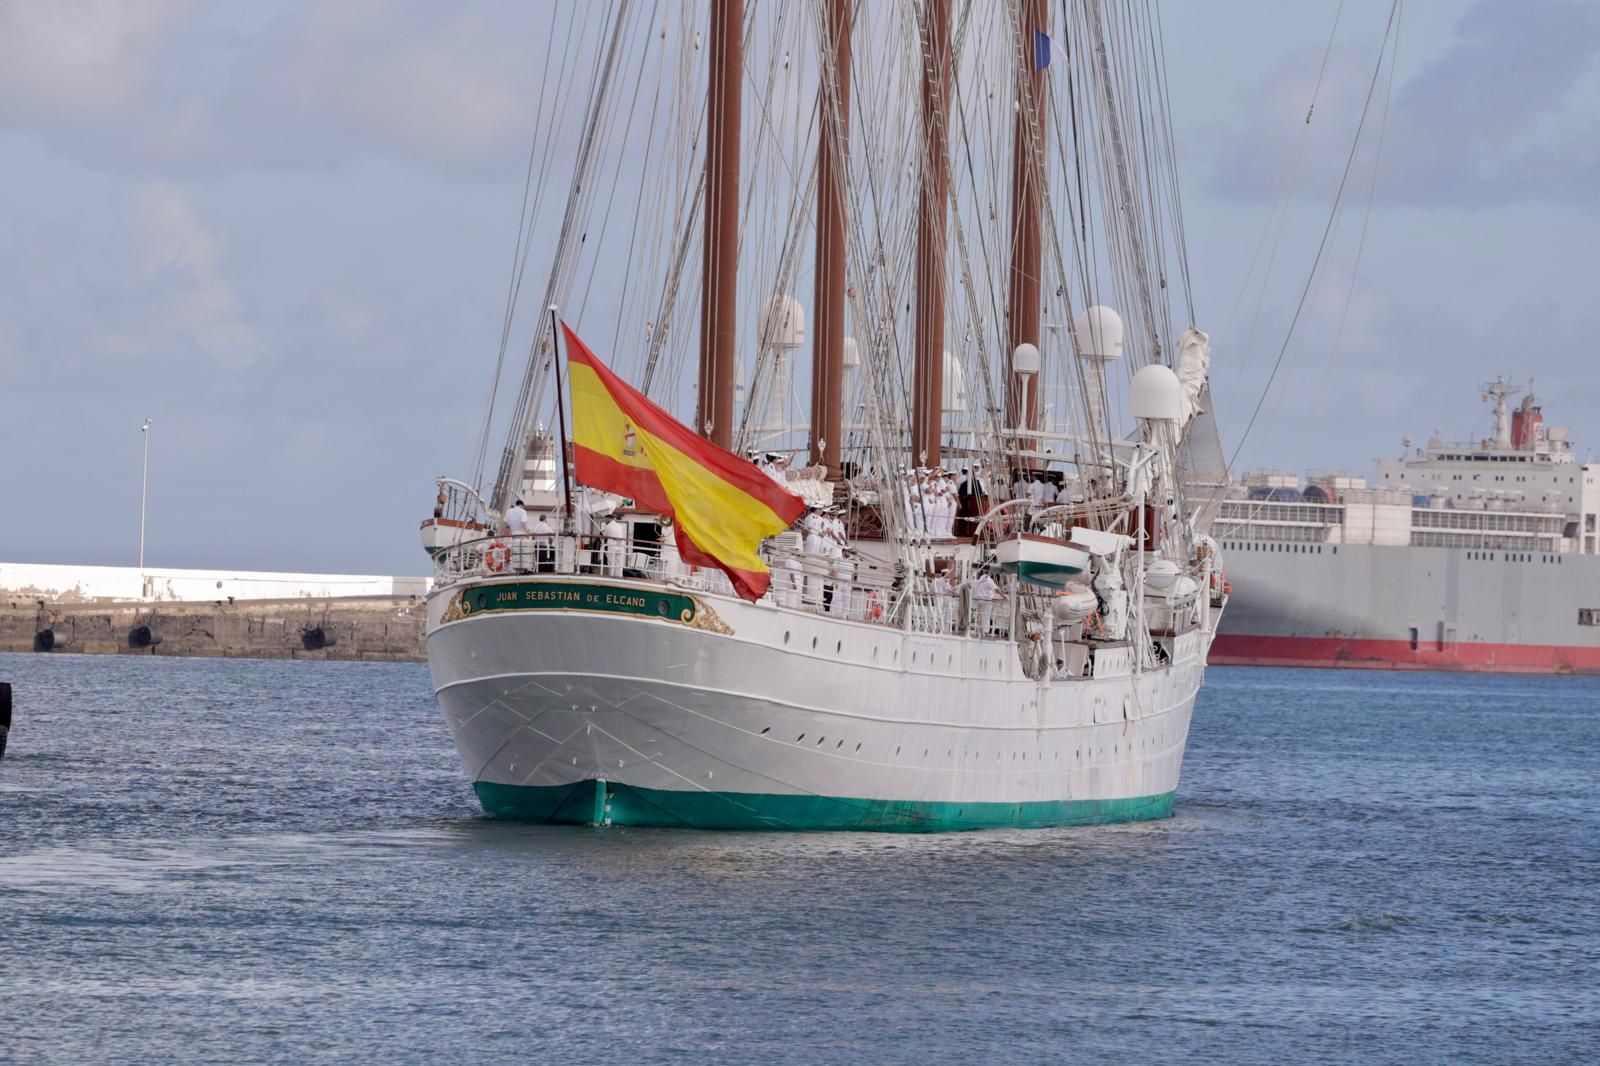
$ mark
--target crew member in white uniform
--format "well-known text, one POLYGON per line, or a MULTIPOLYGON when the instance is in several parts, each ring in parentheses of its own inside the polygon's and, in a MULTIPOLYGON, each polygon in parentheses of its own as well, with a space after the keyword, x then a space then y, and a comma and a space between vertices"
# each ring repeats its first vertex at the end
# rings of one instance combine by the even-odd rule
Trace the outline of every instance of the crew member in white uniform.
POLYGON ((523 571, 527 569, 528 561, 525 556, 526 542, 520 539, 526 536, 529 530, 528 515, 522 500, 518 498, 506 512, 504 518, 505 532, 513 538, 511 545, 511 560, 513 569, 523 571))
POLYGON ((781 453, 769 452, 764 455, 765 461, 762 465, 763 472, 776 483, 786 489, 788 488, 788 482, 786 470, 790 457, 781 453))
POLYGON ((528 532, 528 516, 521 499, 517 499, 511 508, 506 511, 505 518, 506 532, 512 536, 525 536, 528 532))
POLYGON ((602 529, 605 561, 608 574, 613 577, 622 577, 623 573, 626 550, 627 529, 614 514, 602 529))
POLYGON ((924 487, 921 482, 920 472, 912 473, 908 491, 908 507, 910 514, 911 531, 915 533, 926 533, 926 513, 927 503, 924 487))
POLYGON ((805 568, 807 572, 805 604, 814 607, 823 603, 823 586, 822 571, 829 565, 827 561, 829 554, 827 532, 829 528, 826 517, 819 508, 813 507, 804 521, 804 551, 807 558, 805 568))
POLYGON ((851 565, 845 558, 845 547, 847 540, 846 528, 836 508, 829 517, 829 550, 833 561, 832 572, 834 579, 833 594, 830 612, 849 616, 852 593, 851 565))
POLYGON ((548 573, 555 571, 555 557, 553 547, 554 530, 544 515, 540 513, 530 530, 535 551, 537 572, 548 573))
POLYGON ((785 558, 783 572, 778 575, 780 605, 791 608, 798 607, 802 601, 804 586, 804 575, 801 561, 796 556, 791 555, 785 558))
POLYGON ((994 604, 999 594, 999 586, 987 570, 980 574, 973 587, 973 596, 977 610, 977 629, 980 636, 990 636, 994 604))
POLYGON ((953 587, 947 567, 938 571, 933 580, 931 586, 940 627, 943 632, 949 632, 952 627, 952 599, 953 587))

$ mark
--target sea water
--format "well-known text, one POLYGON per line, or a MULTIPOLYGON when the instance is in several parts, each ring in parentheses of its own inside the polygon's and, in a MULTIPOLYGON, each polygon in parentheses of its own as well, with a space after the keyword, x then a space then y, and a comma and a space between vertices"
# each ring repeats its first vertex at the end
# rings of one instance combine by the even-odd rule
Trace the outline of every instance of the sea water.
POLYGON ((1137 825, 942 835, 784 834, 533 827, 487 821, 476 804, 419 665, 0 655, 0 678, 16 685, 16 720, 0 771, 0 1058, 9 1061, 731 1062, 1596 1061, 1600 1035, 1600 679, 1212 669, 1196 713, 1174 819, 1137 825))

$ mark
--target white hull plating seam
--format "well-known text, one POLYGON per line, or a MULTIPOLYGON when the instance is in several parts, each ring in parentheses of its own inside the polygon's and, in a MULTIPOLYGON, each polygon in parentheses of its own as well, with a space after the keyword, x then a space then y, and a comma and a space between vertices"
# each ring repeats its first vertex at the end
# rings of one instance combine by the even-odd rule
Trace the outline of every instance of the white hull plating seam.
POLYGON ((471 780, 498 784, 548 786, 598 779, 649 789, 825 796, 904 801, 1018 803, 1146 797, 1176 790, 1195 695, 1204 672, 1205 635, 1181 642, 1175 664, 1132 677, 1059 680, 1043 686, 1021 674, 1014 645, 856 624, 700 594, 735 632, 730 636, 639 616, 548 610, 483 614, 440 624, 448 593, 430 598, 429 661, 436 693, 471 780))

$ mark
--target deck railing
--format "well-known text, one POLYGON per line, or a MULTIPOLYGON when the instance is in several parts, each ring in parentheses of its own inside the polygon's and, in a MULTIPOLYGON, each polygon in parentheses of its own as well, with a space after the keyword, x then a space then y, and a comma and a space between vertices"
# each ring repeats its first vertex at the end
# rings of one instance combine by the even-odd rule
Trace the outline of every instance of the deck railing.
MULTIPOLYGON (((933 583, 921 575, 904 576, 868 560, 811 554, 769 545, 761 552, 773 575, 763 601, 781 608, 926 633, 957 633, 1008 641, 1012 613, 1009 587, 986 605, 963 588, 936 594, 933 583)), ((628 580, 717 595, 734 596, 732 583, 719 569, 687 565, 670 546, 597 536, 555 535, 501 535, 462 542, 440 550, 435 557, 435 585, 442 588, 463 580, 520 575, 566 575, 628 580)))

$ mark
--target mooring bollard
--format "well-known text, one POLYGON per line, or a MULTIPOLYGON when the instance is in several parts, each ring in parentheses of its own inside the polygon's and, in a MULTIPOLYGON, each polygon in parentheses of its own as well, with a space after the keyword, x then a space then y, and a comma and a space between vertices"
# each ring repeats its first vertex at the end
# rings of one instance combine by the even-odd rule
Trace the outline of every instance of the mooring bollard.
POLYGON ((8 734, 12 719, 12 685, 8 682, 0 682, 0 759, 3 759, 5 753, 8 734))

